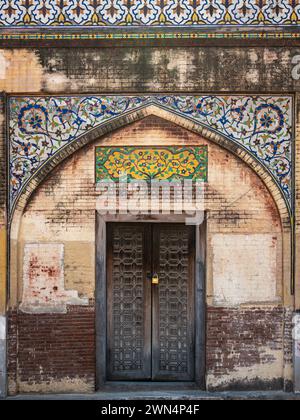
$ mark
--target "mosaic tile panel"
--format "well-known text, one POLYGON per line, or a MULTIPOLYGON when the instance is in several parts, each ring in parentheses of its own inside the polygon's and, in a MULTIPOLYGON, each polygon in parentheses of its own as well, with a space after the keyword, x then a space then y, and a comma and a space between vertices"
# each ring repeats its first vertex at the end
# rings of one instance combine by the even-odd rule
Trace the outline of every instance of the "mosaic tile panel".
POLYGON ((127 147, 96 147, 96 183, 105 180, 111 180, 117 182, 125 172, 129 182, 137 180, 151 181, 152 180, 163 180, 170 181, 187 179, 192 180, 200 180, 207 181, 208 152, 206 146, 192 148, 184 147, 145 148, 127 147))
POLYGON ((0 0, 0 26, 7 27, 26 27, 30 26, 47 27, 59 26, 64 27, 76 26, 85 27, 144 26, 158 27, 173 26, 236 25, 296 25, 300 23, 300 5, 298 0, 0 0))
POLYGON ((292 194, 293 104, 292 96, 103 96, 85 97, 77 96, 75 97, 11 97, 9 102, 10 136, 10 201, 12 207, 26 184, 41 166, 56 154, 60 149, 94 128, 115 118, 148 105, 157 105, 215 131, 242 147, 263 164, 279 185, 290 206, 292 202, 292 194))

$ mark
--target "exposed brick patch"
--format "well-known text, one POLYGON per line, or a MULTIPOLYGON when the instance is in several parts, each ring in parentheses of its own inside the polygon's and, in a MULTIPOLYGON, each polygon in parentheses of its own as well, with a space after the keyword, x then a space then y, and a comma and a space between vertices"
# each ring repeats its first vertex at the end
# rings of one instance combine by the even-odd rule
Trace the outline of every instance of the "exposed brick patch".
POLYGON ((95 312, 93 306, 81 307, 70 306, 66 314, 26 314, 13 312, 10 316, 10 337, 9 370, 12 380, 16 377, 16 368, 18 373, 18 381, 34 384, 63 380, 65 378, 80 378, 87 382, 93 387, 95 382, 95 312), (18 329, 18 368, 16 365, 15 336, 18 329))
MULTIPOLYGON (((283 351, 283 344, 284 310, 282 307, 268 308, 250 308, 242 309, 209 307, 207 314, 207 372, 217 378, 224 377, 241 368, 249 368, 256 365, 267 365, 275 362, 274 351, 283 351)), ((279 378, 275 378, 277 387, 279 378)), ((241 387, 241 381, 239 381, 239 387, 241 387)))
POLYGON ((287 366, 288 364, 292 365, 293 361, 293 340, 292 336, 293 330, 293 317, 294 313, 292 309, 286 309, 285 311, 284 324, 284 361, 287 366))
POLYGON ((10 394, 15 394, 17 391, 17 354, 18 350, 17 349, 18 345, 17 340, 18 342, 17 331, 17 311, 10 311, 8 314, 8 345, 7 349, 8 353, 8 364, 7 368, 8 378, 8 388, 10 394))

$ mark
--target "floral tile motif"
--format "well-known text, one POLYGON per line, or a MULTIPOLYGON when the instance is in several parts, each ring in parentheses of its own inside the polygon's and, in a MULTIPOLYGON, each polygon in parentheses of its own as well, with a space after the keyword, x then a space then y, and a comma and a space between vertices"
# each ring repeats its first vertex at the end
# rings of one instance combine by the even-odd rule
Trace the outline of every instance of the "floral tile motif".
POLYGON ((159 180, 171 181, 188 179, 189 180, 200 180, 207 181, 208 151, 205 145, 200 147, 166 147, 162 148, 158 147, 153 148, 145 147, 96 147, 96 183, 105 180, 111 180, 117 183, 122 175, 126 173, 128 181, 142 180, 146 181, 159 180))
POLYGON ((47 26, 78 26, 91 27, 124 26, 156 26, 225 25, 296 25, 300 23, 300 6, 297 0, 271 0, 267 1, 251 0, 112 0, 0 0, 0 26, 8 27, 47 26))
POLYGON ((77 97, 11 97, 9 104, 10 142, 10 200, 12 209, 18 197, 32 176, 64 146, 77 141, 78 137, 97 127, 118 117, 147 105, 155 104, 181 116, 186 117, 203 126, 212 129, 246 150, 266 168, 280 187, 288 204, 292 206, 293 152, 293 100, 291 96, 99 96, 77 97))

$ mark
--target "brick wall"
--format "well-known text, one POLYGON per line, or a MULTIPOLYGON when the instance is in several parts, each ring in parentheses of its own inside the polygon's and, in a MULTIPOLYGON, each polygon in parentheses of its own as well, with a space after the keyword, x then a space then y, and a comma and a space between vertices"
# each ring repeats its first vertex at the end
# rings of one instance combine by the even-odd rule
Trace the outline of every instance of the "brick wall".
MULTIPOLYGON (((19 390, 30 392, 47 391, 55 392, 88 391, 92 392, 95 388, 95 366, 96 362, 95 345, 95 322, 94 307, 90 306, 86 308, 69 307, 67 314, 51 314, 35 315, 12 311, 9 318, 9 364, 10 394, 19 390)), ((290 329, 292 314, 287 312, 281 307, 257 307, 245 308, 207 307, 207 343, 206 347, 207 361, 206 369, 208 390, 253 389, 290 389, 290 382, 284 383, 282 354, 284 350, 287 365, 291 362, 291 349, 284 349, 282 330, 284 325, 290 342, 290 329)))
POLYGON ((8 392, 12 395, 17 393, 18 389, 17 370, 18 345, 18 325, 17 310, 10 310, 7 315, 8 330, 7 331, 8 338, 7 347, 7 352, 8 356, 7 365, 8 392))
POLYGON ((82 91, 87 92, 102 91, 119 92, 120 90, 130 92, 161 91, 165 92, 190 91, 214 92, 223 91, 231 92, 238 91, 258 92, 287 91, 294 86, 294 82, 291 78, 291 58, 296 50, 286 48, 282 49, 274 48, 237 48, 231 49, 220 47, 204 48, 155 47, 151 48, 92 49, 42 49, 36 52, 44 71, 43 86, 46 91, 53 91, 53 81, 57 76, 59 89, 66 91, 75 92, 82 91))
MULTIPOLYGON (((285 311, 282 307, 266 308, 261 307, 239 308, 209 307, 207 313, 207 383, 209 389, 234 389, 238 390, 247 389, 283 389, 284 385, 282 355, 284 344, 282 329, 285 324, 285 311)), ((290 354, 286 354, 287 362, 290 362, 290 354)))
POLYGON ((83 307, 69 306, 67 314, 25 314, 21 312, 11 311, 9 318, 9 365, 8 369, 10 388, 10 393, 15 393, 19 388, 24 392, 46 391, 59 392, 93 392, 95 385, 95 323, 94 306, 83 307))
POLYGON ((184 47, 112 48, 47 48, 0 50, 1 71, 0 76, 0 89, 9 92, 44 92, 52 93, 107 92, 179 92, 251 92, 255 93, 262 92, 291 92, 300 88, 299 81, 292 80, 292 57, 299 53, 299 49, 286 46, 282 48, 262 47, 258 48, 248 47, 227 48, 214 46, 215 47, 184 47))

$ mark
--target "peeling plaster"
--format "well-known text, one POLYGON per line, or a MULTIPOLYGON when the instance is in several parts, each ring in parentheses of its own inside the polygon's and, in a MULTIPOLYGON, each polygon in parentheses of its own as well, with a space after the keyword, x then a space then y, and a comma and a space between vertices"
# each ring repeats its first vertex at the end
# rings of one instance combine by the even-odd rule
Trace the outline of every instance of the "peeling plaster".
POLYGON ((42 85, 42 79, 43 69, 38 57, 34 51, 26 50, 23 49, 19 50, 0 50, 0 90, 10 93, 29 92, 37 92, 41 91, 42 85))
POLYGON ((67 89, 69 84, 70 84, 70 81, 64 73, 60 72, 55 72, 57 73, 46 73, 43 78, 44 88, 49 92, 54 92, 63 91, 67 89))
POLYGON ((295 392, 300 393, 300 314, 295 314, 294 316, 293 323, 294 327, 293 331, 294 347, 294 364, 295 392))
POLYGON ((0 316, 0 397, 5 397, 6 395, 6 317, 2 316, 0 316))
POLYGON ((252 50, 249 54, 250 61, 253 63, 257 63, 259 59, 258 55, 256 51, 252 50))
POLYGON ((52 393, 86 393, 90 393, 94 392, 94 387, 88 379, 85 380, 81 378, 71 378, 67 377, 60 380, 50 380, 41 383, 32 381, 24 382, 19 382, 18 386, 19 392, 28 393, 45 393, 43 394, 52 393))
POLYGON ((266 50, 265 49, 264 56, 264 61, 267 65, 272 64, 279 59, 276 51, 266 50))
POLYGON ((208 389, 221 388, 229 388, 236 383, 244 383, 246 388, 248 382, 249 385, 258 379, 260 383, 270 383, 275 382, 283 378, 283 368, 282 351, 273 351, 269 347, 265 348, 260 348, 259 351, 262 354, 266 353, 269 356, 273 358, 274 362, 270 362, 267 364, 257 364, 250 367, 236 367, 233 372, 229 372, 225 375, 217 376, 208 372, 207 379, 207 385, 208 389))
MULTIPOLYGON (((2 316, 0 316, 0 340, 6 340, 6 317, 2 316)), ((1 371, 1 367, 0 369, 1 371)))
POLYGON ((4 53, 0 51, 0 80, 4 80, 6 78, 7 68, 8 68, 10 64, 7 60, 4 53))
POLYGON ((6 228, 2 225, 1 224, 1 220, 4 215, 2 211, 0 209, 0 315, 5 314, 6 302, 6 267, 6 261, 7 251, 6 247, 7 243, 6 236, 7 235, 6 228))
POLYGON ((278 265, 277 261, 278 247, 278 240, 276 234, 253 234, 249 235, 225 234, 215 234, 212 238, 213 262, 214 302, 217 305, 232 306, 254 302, 276 302, 281 300, 276 296, 277 286, 277 275, 278 265))
MULTIPOLYGON (((20 50, 14 49, 16 50, 0 50, 0 89, 9 93, 17 93, 22 92, 26 93, 48 91, 48 93, 68 90, 71 80, 66 76, 64 72, 58 70, 62 63, 54 59, 49 62, 49 68, 51 71, 44 69, 40 60, 38 53, 35 51, 22 49, 20 50)), ((76 89, 76 83, 73 83, 73 88, 76 89)))
POLYGON ((59 244, 50 243, 46 244, 25 244, 23 267, 23 297, 20 309, 26 313, 67 313, 67 305, 88 305, 88 298, 79 298, 77 290, 65 290, 64 257, 64 244, 59 244))
POLYGON ((257 84, 259 82, 260 78, 260 74, 258 69, 249 69, 245 76, 245 78, 249 83, 253 83, 257 84))

